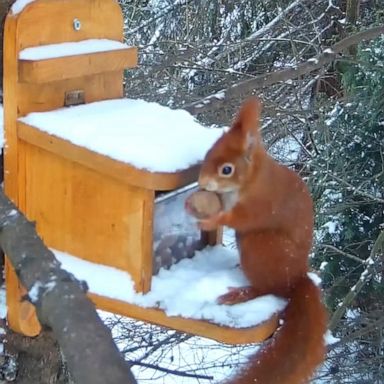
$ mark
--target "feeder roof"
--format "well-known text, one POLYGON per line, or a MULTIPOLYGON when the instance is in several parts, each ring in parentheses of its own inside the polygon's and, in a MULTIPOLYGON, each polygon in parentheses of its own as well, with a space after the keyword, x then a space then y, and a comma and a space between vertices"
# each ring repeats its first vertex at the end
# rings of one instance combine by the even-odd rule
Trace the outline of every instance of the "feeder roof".
POLYGON ((195 120, 193 116, 184 110, 166 107, 159 104, 138 99, 117 99, 97 102, 45 112, 33 112, 18 120, 47 133, 111 158, 151 172, 174 172, 188 168, 202 161, 207 151, 222 134, 222 129, 204 127, 195 120))

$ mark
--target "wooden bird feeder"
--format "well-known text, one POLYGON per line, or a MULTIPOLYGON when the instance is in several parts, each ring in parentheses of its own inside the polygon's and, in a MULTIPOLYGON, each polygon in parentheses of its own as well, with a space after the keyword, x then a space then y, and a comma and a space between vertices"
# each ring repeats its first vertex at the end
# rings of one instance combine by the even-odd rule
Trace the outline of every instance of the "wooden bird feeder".
MULTIPOLYGON (((177 197, 181 212, 183 199, 190 191, 190 184, 196 181, 199 168, 198 163, 175 172, 153 172, 138 168, 41 130, 18 119, 33 112, 50 112, 64 107, 79 108, 75 105, 123 98, 123 70, 137 66, 137 48, 123 46, 123 18, 118 2, 111 0, 34 0, 16 14, 10 13, 6 18, 4 38, 4 106, 6 145, 5 150, 5 192, 26 216, 37 223, 37 230, 48 246, 71 254, 94 263, 111 266, 129 273, 133 279, 136 291, 145 293, 151 289, 151 281, 159 266, 155 247, 157 232, 163 230, 162 210, 169 199, 177 197), (99 51, 33 58, 28 57, 26 49, 50 48, 55 53, 56 44, 67 43, 77 46, 90 39, 107 39, 113 48, 99 51)), ((256 327, 237 329, 217 325, 206 321, 167 316, 162 310, 142 307, 106 297, 89 294, 96 306, 101 309, 183 331, 230 343, 244 343, 262 341, 273 333, 277 324, 276 317, 256 327)), ((24 292, 7 260, 6 276, 9 325, 14 330, 32 337, 41 331, 32 304, 21 299, 24 292)), ((196 230, 193 236, 195 248, 220 241, 220 233, 201 234, 196 230)))

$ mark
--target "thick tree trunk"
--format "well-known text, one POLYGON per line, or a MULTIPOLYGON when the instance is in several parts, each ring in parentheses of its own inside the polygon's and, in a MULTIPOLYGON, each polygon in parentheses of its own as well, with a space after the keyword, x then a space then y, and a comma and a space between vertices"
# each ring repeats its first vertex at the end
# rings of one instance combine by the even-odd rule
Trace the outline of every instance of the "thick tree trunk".
POLYGON ((33 383, 46 384, 71 384, 72 382, 69 377, 66 366, 62 361, 60 349, 56 341, 51 332, 46 331, 37 337, 33 338, 24 337, 9 330, 7 334, 7 353, 15 358, 17 363, 16 372, 16 378, 15 383, 20 384, 29 384, 33 383))
POLYGON ((86 284, 82 284, 66 271, 60 268, 60 264, 38 236, 32 223, 28 222, 15 206, 4 194, 0 192, 0 244, 13 266, 15 271, 23 285, 30 294, 29 298, 35 306, 41 324, 52 329, 55 336, 59 343, 73 379, 77 384, 127 384, 136 382, 127 364, 114 343, 109 329, 103 324, 90 300, 85 296, 86 284))
MULTIPOLYGON (((347 0, 346 9, 346 18, 347 26, 354 28, 359 18, 360 10, 360 0, 347 0)), ((357 53, 357 44, 355 44, 348 48, 348 52, 351 56, 355 57, 357 53)))
POLYGON ((360 9, 360 0, 347 0, 346 9, 346 19, 347 23, 354 25, 357 23, 359 17, 360 9))

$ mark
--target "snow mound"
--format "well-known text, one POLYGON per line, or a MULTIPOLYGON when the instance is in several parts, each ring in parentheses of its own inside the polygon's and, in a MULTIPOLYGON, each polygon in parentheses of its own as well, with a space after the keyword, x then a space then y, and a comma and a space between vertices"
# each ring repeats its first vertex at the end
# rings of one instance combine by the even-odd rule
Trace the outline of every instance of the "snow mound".
POLYGON ((100 52, 124 49, 130 47, 118 41, 103 39, 88 39, 77 42, 68 42, 44 45, 26 48, 19 52, 19 58, 22 60, 43 60, 55 58, 100 52))
POLYGON ((185 169, 202 161, 206 153, 223 132, 221 129, 203 127, 186 110, 173 110, 155 103, 142 100, 126 99, 116 99, 103 101, 45 112, 35 112, 19 119, 22 122, 38 129, 119 161, 153 172, 174 172, 185 169))
POLYGON ((216 303, 217 297, 227 292, 229 287, 239 287, 249 285, 239 266, 239 257, 237 251, 230 250, 222 246, 214 246, 197 252, 193 258, 183 260, 172 266, 170 270, 161 269, 158 275, 153 277, 151 291, 146 294, 139 294, 135 293, 132 280, 128 273, 109 267, 95 264, 55 250, 55 255, 62 264, 63 268, 75 275, 78 279, 86 281, 91 292, 96 294, 146 307, 158 307, 165 311, 168 316, 179 316, 196 319, 204 319, 221 325, 239 328, 254 326, 268 319, 274 314, 284 309, 287 301, 272 295, 266 295, 247 302, 235 305, 220 305, 216 303))

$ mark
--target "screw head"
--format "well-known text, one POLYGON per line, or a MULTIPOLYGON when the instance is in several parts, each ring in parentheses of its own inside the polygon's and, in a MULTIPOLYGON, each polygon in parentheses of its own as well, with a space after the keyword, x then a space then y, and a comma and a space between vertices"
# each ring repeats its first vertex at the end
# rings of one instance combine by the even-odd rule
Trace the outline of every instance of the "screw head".
POLYGON ((81 28, 81 23, 79 19, 75 18, 73 21, 73 27, 75 31, 79 31, 81 28))

